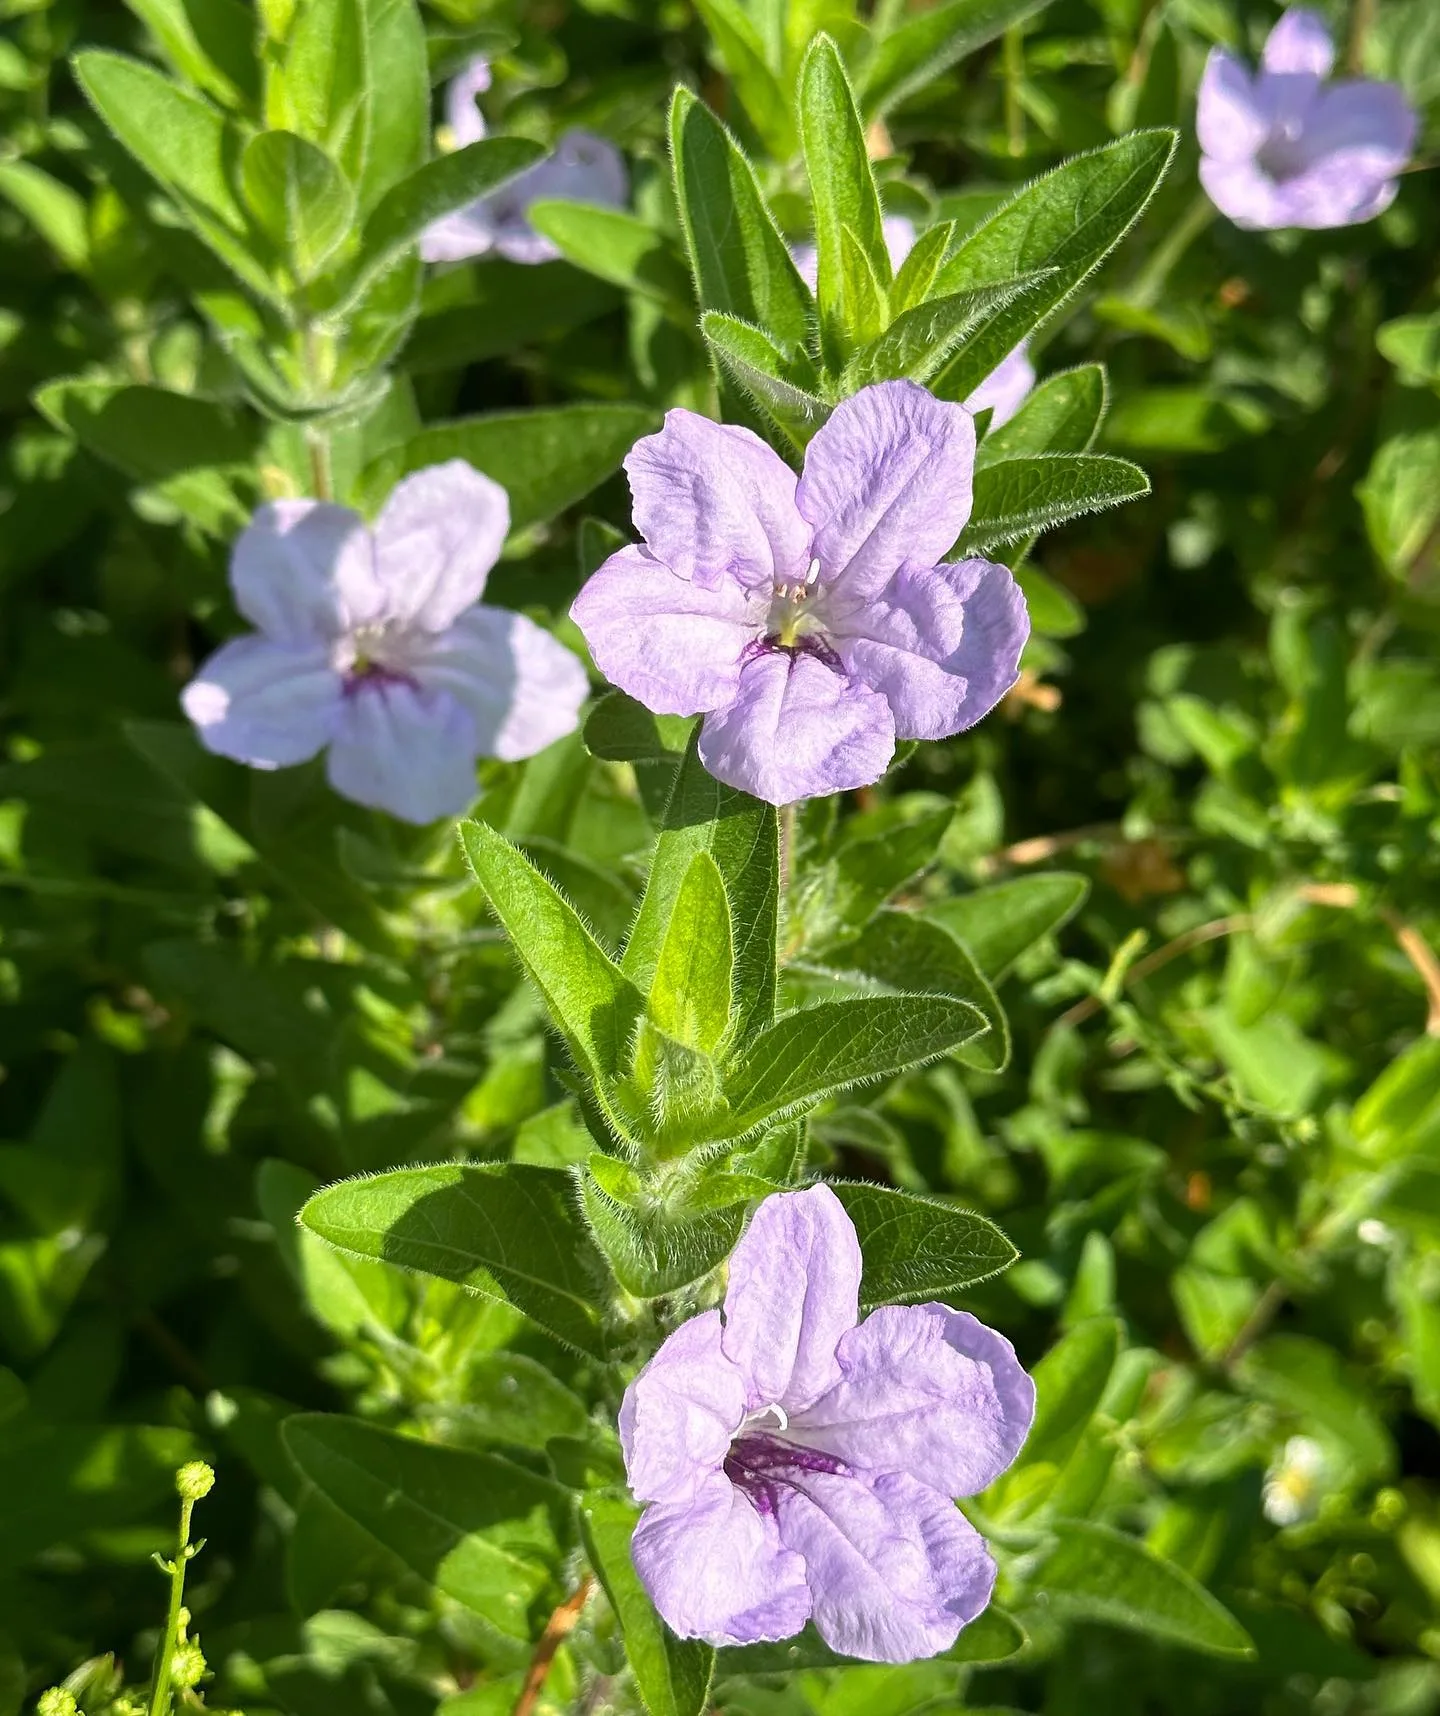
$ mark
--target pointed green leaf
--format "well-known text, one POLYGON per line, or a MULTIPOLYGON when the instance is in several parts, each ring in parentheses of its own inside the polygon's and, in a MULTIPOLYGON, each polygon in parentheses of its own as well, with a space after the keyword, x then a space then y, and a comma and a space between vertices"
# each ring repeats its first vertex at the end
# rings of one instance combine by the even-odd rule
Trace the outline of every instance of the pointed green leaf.
POLYGON ((1168 130, 1141 131, 1069 161, 1024 188, 980 226, 961 245, 939 274, 936 291, 947 294, 1054 268, 1043 293, 998 310, 971 337, 933 385, 940 397, 963 402, 1024 337, 1041 325, 1105 259, 1142 213, 1167 171, 1176 147, 1176 134, 1168 130))
POLYGON ((798 370, 812 386, 815 379, 809 361, 787 360, 763 331, 722 312, 707 309, 701 316, 701 333, 723 368, 775 423, 797 448, 803 448, 828 414, 828 407, 811 388, 799 385, 791 378, 798 370))
POLYGON ((527 975, 542 995, 552 1019, 582 1071, 597 1082, 617 1075, 627 1059, 632 1031, 644 1005, 640 992, 604 952, 571 906, 548 879, 510 841, 484 823, 469 820, 461 825, 461 840, 471 866, 527 975))
POLYGON ((953 221, 942 221, 921 234, 897 270, 890 297, 892 311, 897 315, 925 301, 931 294, 931 288, 955 240, 958 225, 953 221))
POLYGON ((1125 503, 1150 494, 1149 478, 1137 465, 1108 455, 1053 453, 1001 460, 975 469, 974 502, 969 522, 961 539, 961 553, 982 554, 1089 513, 1125 503))
POLYGON ((701 1716, 707 1710, 716 1657, 713 1647, 698 1640, 679 1640, 659 1619, 635 1572, 629 1546, 641 1511, 625 1498, 592 1493, 586 1496, 579 1513, 585 1550, 619 1621, 624 1638, 626 1658, 649 1716, 701 1716))
POLYGON ((1102 364, 1086 364, 1046 378, 1034 389, 1010 420, 987 434, 977 450, 977 467, 1013 458, 1060 452, 1086 453, 1092 446, 1105 416, 1108 400, 1106 374, 1102 364))
POLYGON ((952 1204, 875 1184, 839 1182, 832 1187, 856 1227, 863 1259, 861 1309, 892 1303, 913 1303, 953 1295, 996 1274, 1014 1262, 1019 1253, 1000 1229, 983 1217, 952 1204))
POLYGON ((811 46, 801 68, 797 96, 801 135, 811 191, 818 265, 818 299, 822 335, 833 361, 874 333, 861 332, 870 325, 870 305, 856 301, 859 281, 868 277, 881 305, 893 275, 883 231, 882 213, 861 121, 839 51, 829 38, 821 35, 811 46), (844 233, 847 227, 864 266, 846 262, 844 233))
POLYGON ((696 737, 692 737, 667 803, 646 889, 620 965, 632 982, 649 989, 679 891, 697 852, 707 851, 718 867, 730 903, 734 940, 734 1043, 740 1044, 772 1022, 775 1003, 779 889, 778 819, 774 808, 727 787, 710 775, 699 761, 696 737))
POLYGON ((687 717, 657 716, 623 692, 611 690, 599 698, 584 722, 583 737, 586 748, 596 757, 635 764, 659 764, 672 767, 679 763, 689 742, 693 720, 687 717))
POLYGON ((701 308, 719 310, 758 327, 786 351, 805 347, 814 303, 757 183, 753 167, 725 126, 684 86, 676 88, 669 119, 676 198, 701 308))
POLYGON ((846 368, 843 388, 847 394, 875 382, 892 379, 909 379, 924 383, 939 371, 972 328, 997 308, 1043 289, 1049 271, 1028 278, 932 298, 900 314, 884 332, 858 352, 846 368))
POLYGON ((257 22, 253 9, 239 0, 124 0, 131 10, 144 22, 176 72, 195 88, 228 106, 239 107, 260 93, 256 49, 257 22))
POLYGON ((341 1415, 293 1414, 281 1426, 284 1446, 303 1476, 336 1508, 392 1553, 427 1584, 476 1613, 506 1637, 526 1642, 530 1636, 529 1605, 550 1587, 559 1570, 560 1557, 552 1518, 565 1494, 557 1486, 499 1455, 442 1447, 341 1415))
POLYGON ((309 280, 352 230, 355 210, 354 194, 332 161, 316 146, 285 131, 266 131, 250 140, 241 161, 241 180, 244 197, 257 223, 281 254, 290 258, 298 279, 309 280))
POLYGON ((628 211, 579 202, 541 199, 529 205, 526 217, 535 230, 550 240, 570 263, 599 278, 641 293, 663 304, 692 314, 692 296, 687 268, 664 235, 628 211))
POLYGON ((601 1357, 606 1351, 595 1299, 604 1270, 574 1205, 570 1175, 557 1170, 513 1163, 405 1169, 337 1183, 318 1191, 300 1211, 303 1226, 342 1251, 454 1282, 482 1295, 507 1301, 567 1345, 601 1357))
POLYGON ((84 272, 89 264, 90 252, 87 203, 81 195, 65 183, 25 160, 0 161, 0 194, 27 219, 51 247, 64 265, 77 272, 84 272))
POLYGON ((1089 881, 1079 874, 1056 872, 1026 876, 991 885, 964 896, 927 905, 926 914, 942 923, 964 943, 991 981, 998 983, 1029 947, 1060 928, 1079 910, 1089 891, 1089 881))
POLYGON ((1042 10, 1049 0, 952 0, 911 15, 881 38, 859 82, 866 116, 884 113, 926 85, 959 60, 1002 35, 1005 30, 1042 10))
POLYGON ((885 995, 826 1002, 785 1016, 753 1041, 724 1080, 732 1112, 723 1121, 723 1135, 737 1137, 808 1107, 847 1087, 894 1075, 939 1057, 975 1037, 984 1027, 984 1019, 972 1005, 942 996, 885 995))
POLYGON ((783 85, 767 62, 765 46, 750 15, 739 0, 696 0, 698 11, 725 64, 736 95, 768 152, 778 161, 788 161, 796 151, 795 121, 783 85))
POLYGON ((661 1030, 678 1041, 706 1053, 713 1053, 728 1029, 731 1011, 734 956, 730 909, 723 878, 710 852, 696 851, 681 883, 663 941, 647 1003, 648 1013, 661 1030))

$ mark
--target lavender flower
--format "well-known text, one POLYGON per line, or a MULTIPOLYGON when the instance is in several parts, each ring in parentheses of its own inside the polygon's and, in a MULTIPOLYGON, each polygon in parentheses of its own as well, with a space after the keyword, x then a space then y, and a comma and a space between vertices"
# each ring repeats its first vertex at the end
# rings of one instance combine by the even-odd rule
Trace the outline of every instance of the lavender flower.
POLYGON ((701 1313, 676 1329, 627 1389, 619 1418, 630 1489, 647 1507, 632 1541, 634 1565, 660 1613, 675 1633, 727 1646, 789 1637, 812 1619, 825 1641, 839 1653, 901 1663, 945 1650, 990 1601, 996 1570, 983 1541, 951 1501, 990 1484, 1016 1457, 1033 1419, 1034 1389, 1007 1340, 972 1317, 939 1304, 883 1308, 858 1321, 861 1255, 853 1225, 831 1189, 818 1186, 765 1199, 732 1256, 724 1310, 701 1313))
MULTIPOLYGON (((421 235, 420 255, 428 262, 459 261, 494 251, 514 262, 531 264, 554 260, 560 253, 553 243, 534 230, 527 217, 531 204, 548 198, 620 207, 628 196, 628 180, 623 159, 611 142, 578 128, 561 137, 552 154, 495 192, 434 221, 421 235)), ((485 137, 486 125, 474 97, 490 86, 489 62, 477 57, 448 85, 446 95, 447 128, 454 146, 460 147, 485 137)))
POLYGON ((1369 220, 1389 206, 1397 192, 1396 177, 1410 159, 1417 122, 1398 85, 1359 78, 1326 83, 1335 52, 1323 20, 1306 8, 1291 8, 1267 37, 1260 70, 1255 74, 1223 48, 1214 49, 1208 58, 1198 95, 1197 130, 1202 152, 1200 180, 1214 204, 1238 226, 1254 229, 1331 228, 1369 220))
POLYGON ((884 773, 899 738, 939 739, 973 726, 1013 684, 1029 625, 1024 600, 1008 569, 980 558, 942 563, 971 514, 975 435, 972 414, 904 380, 869 387, 840 404, 810 443, 800 479, 754 433, 673 409, 660 432, 637 442, 626 461, 643 546, 628 546, 609 558, 582 589, 571 610, 602 673, 657 714, 705 714, 699 749, 705 768, 726 783, 776 805, 866 785, 884 773))
POLYGON ((263 769, 299 764, 325 749, 329 782, 343 796, 419 824, 463 811, 474 798, 476 757, 525 758, 574 729, 588 685, 578 659, 524 615, 476 604, 509 529, 506 491, 460 460, 419 471, 397 486, 372 531, 349 509, 309 499, 263 505, 234 545, 230 574, 236 605, 258 632, 228 642, 208 659, 181 698, 207 749, 263 769))

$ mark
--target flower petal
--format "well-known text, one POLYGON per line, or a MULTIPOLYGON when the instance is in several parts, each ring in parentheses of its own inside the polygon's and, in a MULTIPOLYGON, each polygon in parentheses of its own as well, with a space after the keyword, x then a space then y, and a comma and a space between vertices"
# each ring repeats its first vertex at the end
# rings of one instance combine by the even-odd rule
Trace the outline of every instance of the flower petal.
POLYGON ((569 612, 584 635, 596 665, 607 678, 656 713, 692 715, 731 703, 740 684, 742 655, 763 633, 769 602, 749 594, 732 579, 725 579, 716 589, 706 589, 671 570, 642 547, 630 545, 610 557, 584 585, 569 612))
POLYGON ((662 430, 638 441, 624 461, 634 501, 634 522, 654 555, 674 572, 707 588, 715 588, 728 576, 769 595, 776 585, 803 580, 809 562, 810 530, 795 507, 796 477, 776 453, 747 428, 721 425, 686 409, 668 411, 662 430))
POLYGON ((311 500, 286 500, 262 504, 233 547, 229 575, 237 608, 259 630, 276 643, 311 644, 333 638, 356 625, 375 619, 383 602, 375 576, 372 542, 361 517, 350 509, 311 500))
POLYGON ((791 1417, 785 1439, 832 1454, 861 1470, 904 1472, 949 1497, 974 1495, 993 1481, 1017 1457, 1034 1417, 1035 1388, 1007 1340, 972 1316, 935 1303, 910 1307, 881 1307, 841 1337, 836 1351, 842 1378, 808 1409, 791 1417))
POLYGON ((710 1476, 719 1471, 745 1412, 745 1384, 740 1370, 723 1351, 720 1311, 712 1309, 686 1321, 673 1331, 626 1389, 619 1416, 619 1430, 630 1490, 639 1501, 690 1504, 710 1476))
POLYGON ((859 1475, 815 1472, 776 1492, 778 1529, 783 1542, 804 1557, 816 1628, 833 1650, 868 1660, 901 1663, 937 1654, 953 1645, 962 1627, 983 1611, 993 1591, 995 1568, 982 1539, 947 1498, 905 1474, 859 1475))
POLYGON ((974 415, 985 409, 991 409, 991 427, 999 427, 1013 416, 1035 385, 1036 373, 1025 344, 1021 342, 964 401, 966 406, 974 415))
POLYGON ((496 226, 483 198, 437 219, 423 229, 419 243, 419 253, 426 263, 459 262, 485 254, 496 246, 496 226))
POLYGON ((837 1343, 857 1323, 861 1254, 853 1223, 830 1187, 819 1184, 802 1191, 772 1195, 760 1204, 730 1259, 722 1349, 744 1376, 748 1411, 776 1404, 798 1413, 841 1377, 836 1355, 837 1343))
POLYGON ((894 381, 869 386, 841 403, 811 441, 795 496, 800 512, 813 526, 813 552, 821 561, 820 581, 859 595, 878 591, 903 565, 934 565, 952 547, 971 513, 975 442, 974 420, 963 406, 942 402, 914 382, 894 381))
POLYGON ((777 806, 870 784, 882 776, 894 753, 894 722, 886 699, 802 649, 794 653, 766 647, 742 667, 733 702, 706 715, 699 743, 699 756, 706 769, 720 781, 777 806))
POLYGON ((486 199, 498 251, 510 260, 521 264, 536 264, 555 259, 560 253, 552 241, 535 231, 527 218, 530 205, 539 200, 555 199, 612 207, 623 207, 628 197, 628 176, 622 155, 612 143, 588 131, 573 130, 561 138, 552 154, 486 199))
POLYGON ((800 1631, 810 1617, 811 1603, 802 1556, 783 1546, 774 1514, 761 1515, 725 1477, 717 1474, 702 1487, 693 1505, 656 1505, 646 1510, 633 1536, 631 1554, 637 1573, 664 1621, 679 1637, 700 1637, 719 1647, 783 1639, 800 1631))
POLYGON ((328 742, 341 714, 343 695, 341 675, 331 666, 328 647, 275 644, 260 636, 248 636, 225 643, 203 665, 181 694, 181 704, 207 750, 262 768, 292 766, 313 757, 328 742))
MULTIPOLYGON (((1197 136, 1204 156, 1218 162, 1247 161, 1255 155, 1268 135, 1272 116, 1262 90, 1248 67, 1225 49, 1216 47, 1208 54, 1197 96, 1196 121, 1197 136)), ((1218 204, 1227 215, 1231 211, 1218 204)))
POLYGON ((901 573, 881 596, 831 623, 834 646, 848 673, 887 698, 898 738, 939 739, 963 731, 978 722, 1016 681, 1020 656, 1030 629, 1025 599, 1008 568, 985 560, 975 559, 901 573))
POLYGON ((1266 71, 1273 73, 1308 74, 1323 79, 1330 73, 1335 57, 1334 45, 1323 19, 1315 12, 1305 7, 1290 7, 1272 29, 1263 48, 1262 63, 1266 71))
POLYGON ((509 501, 504 488, 458 458, 414 473, 396 486, 375 524, 376 574, 385 591, 387 617, 408 627, 437 634, 479 599, 509 529, 509 501))
POLYGON ((445 113, 454 148, 459 148, 484 138, 487 133, 486 121, 477 104, 476 97, 491 88, 492 74, 488 59, 476 55, 447 85, 445 97, 445 113))
POLYGON ((385 810, 408 822, 423 824, 464 812, 476 796, 475 762, 478 750, 471 713, 444 692, 426 691, 408 682, 376 676, 352 687, 345 697, 340 721, 328 754, 327 777, 335 791, 357 803, 385 810))
POLYGON ((577 728, 580 708, 589 694, 589 679, 579 659, 527 616, 506 610, 476 605, 413 653, 413 674, 426 689, 443 690, 468 709, 474 719, 476 741, 480 754, 512 761, 530 756, 577 728))

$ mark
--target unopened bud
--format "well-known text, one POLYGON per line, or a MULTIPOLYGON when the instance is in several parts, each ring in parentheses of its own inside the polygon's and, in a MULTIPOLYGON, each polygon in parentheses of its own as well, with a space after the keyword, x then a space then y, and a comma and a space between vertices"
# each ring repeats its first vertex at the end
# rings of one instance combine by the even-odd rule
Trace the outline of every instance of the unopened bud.
POLYGON ((215 1473, 209 1465, 201 1461, 193 1461, 185 1464, 178 1471, 176 1477, 177 1492, 183 1500, 194 1502, 208 1495, 215 1485, 215 1473))
POLYGON ((199 1685, 207 1670, 206 1660, 198 1643, 192 1642, 178 1646, 173 1653, 171 1671, 173 1683, 180 1689, 191 1690, 199 1685))
POLYGON ((37 1708, 37 1716, 78 1716, 78 1704, 73 1694, 64 1688, 54 1687, 41 1694, 37 1708))

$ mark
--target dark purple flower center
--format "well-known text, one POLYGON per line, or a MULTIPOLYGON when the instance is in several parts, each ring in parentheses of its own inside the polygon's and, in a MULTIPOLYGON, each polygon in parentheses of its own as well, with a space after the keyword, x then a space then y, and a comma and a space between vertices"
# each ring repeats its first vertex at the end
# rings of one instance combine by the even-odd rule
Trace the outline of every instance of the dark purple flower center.
POLYGON ((1284 183, 1307 171, 1313 163, 1303 135, 1303 129, 1298 122, 1289 122, 1274 127, 1257 153, 1256 161, 1262 172, 1275 183, 1284 183))
POLYGON ((794 1445, 769 1434, 753 1432, 739 1436, 732 1444, 724 1462, 724 1472, 734 1486, 743 1492, 761 1516, 775 1514, 779 1491, 786 1488, 803 1488, 803 1477, 810 1473, 837 1474, 847 1470, 844 1462, 819 1450, 794 1445))

